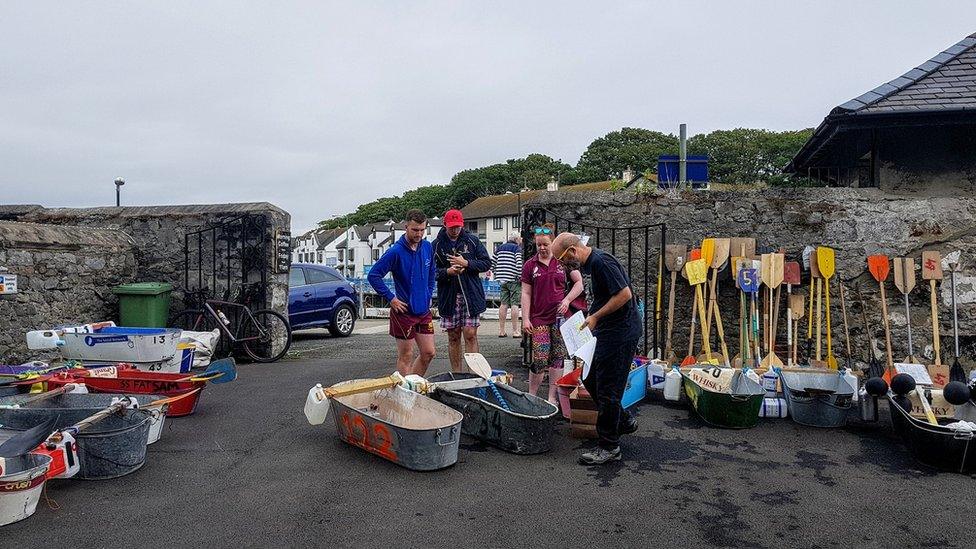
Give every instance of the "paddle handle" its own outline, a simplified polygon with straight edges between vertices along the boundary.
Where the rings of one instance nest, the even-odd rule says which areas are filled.
[[[826,321],[826,339],[828,363],[830,363],[833,357],[832,346],[832,333],[830,299],[830,294],[829,277],[825,279],[825,299]]]
[[[28,398],[17,404],[21,406],[32,403],[43,401],[65,393],[75,388],[75,384],[67,384],[63,386]]]
[[[794,358],[793,347],[793,326],[791,300],[792,292],[792,285],[787,283],[787,346],[788,366],[792,367]]]
[[[847,359],[851,359],[852,357],[850,335],[848,320],[848,316],[846,307],[845,292],[843,280],[839,279],[839,292],[841,303],[842,313],[845,335],[846,350],[847,354]]]
[[[822,311],[823,297],[823,286],[822,279],[818,278],[816,285],[817,302],[816,305],[816,324],[817,328],[816,337],[816,360],[821,363],[822,360],[822,327],[823,315]]]
[[[915,391],[919,399],[922,407],[926,416],[928,422],[933,425],[938,425],[938,422],[930,405],[926,397],[922,388],[917,385]]]
[[[73,431],[80,432],[103,420],[113,414],[127,407],[131,402],[131,397],[122,397],[121,401],[106,408],[80,421],[71,427]]]
[[[400,380],[393,375],[388,377],[368,380],[364,380],[332,387],[325,389],[326,397],[333,398],[374,391],[377,390],[390,388],[398,385]]]
[[[894,369],[890,330],[886,300],[886,294],[884,282],[882,279],[879,283],[883,323],[885,334],[886,353],[887,365],[888,370],[892,377],[896,373]]]
[[[775,354],[775,348],[777,339],[779,315],[782,290],[780,285],[775,288],[775,293],[773,309],[772,336],[772,350]]]
[[[808,321],[807,340],[812,339],[813,335],[812,329],[813,327],[814,313],[813,315],[814,302],[815,296],[816,278],[812,278],[811,283],[809,297]]]
[[[706,321],[702,326],[703,334],[708,334],[705,336],[711,338],[711,333],[713,314],[716,304],[716,293],[715,288],[717,284],[717,269],[712,269],[712,279],[708,289],[708,301],[706,309]]]
[[[675,288],[677,272],[672,270],[670,278],[670,284],[668,310],[667,330],[665,350],[663,359],[668,360],[672,353],[672,336],[674,323],[675,299]]]
[[[694,345],[696,334],[698,299],[699,292],[697,291],[698,285],[693,293],[693,301],[691,315],[691,322],[687,356],[693,356],[694,352]]]
[[[701,285],[696,285],[696,292],[698,297],[697,302],[700,323],[702,324],[701,337],[702,335],[702,345],[708,362],[711,362],[711,351],[709,339],[706,328],[706,315],[704,303],[704,298]]]
[[[904,299],[905,311],[907,323],[908,350],[910,359],[909,362],[914,362],[914,356],[913,341],[911,321],[909,298],[908,293],[903,293]]]
[[[941,360],[940,343],[939,331],[938,310],[937,302],[936,281],[935,279],[930,279],[930,290],[931,311],[933,330],[933,344],[935,356],[935,364],[942,364]]]
[[[958,360],[959,354],[959,344],[958,321],[958,317],[956,299],[955,274],[954,268],[950,273],[951,293],[951,299],[953,319],[954,354],[954,355]]]

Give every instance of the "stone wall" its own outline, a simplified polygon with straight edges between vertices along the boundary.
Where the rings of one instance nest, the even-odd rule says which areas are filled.
[[[28,330],[75,322],[117,318],[117,300],[108,290],[121,282],[158,281],[171,283],[174,287],[171,316],[184,309],[187,290],[209,289],[212,296],[234,298],[242,286],[265,281],[267,292],[255,304],[255,308],[271,308],[287,314],[287,273],[276,273],[274,237],[278,231],[290,231],[290,215],[269,203],[238,204],[134,207],[68,208],[49,209],[34,205],[0,206],[0,220],[12,220],[20,223],[3,222],[7,235],[0,242],[0,264],[21,278],[21,293],[14,302],[19,304],[14,324],[0,324],[4,331],[0,344],[0,362],[24,356],[23,335]],[[205,260],[197,261],[195,241],[191,236],[189,286],[184,273],[186,235],[246,216],[247,223],[232,222],[229,229],[216,232],[205,231],[200,245]],[[266,247],[242,253],[241,241],[255,242],[262,235],[268,243]],[[105,235],[124,239],[125,250],[122,254],[114,247],[119,243]],[[75,302],[68,310],[55,304],[62,299]],[[86,277],[87,283],[76,290],[76,277]],[[39,269],[45,270],[46,279],[34,278]],[[46,292],[45,284],[55,288],[53,296]],[[241,261],[250,266],[242,277]],[[6,305],[0,302],[0,314],[4,315]],[[7,340],[14,341],[18,347],[11,349]],[[70,257],[57,250],[72,250]]]
[[[868,319],[878,338],[874,347],[883,351],[884,345],[877,284],[866,270],[866,255],[881,253],[893,256],[913,256],[919,265],[921,250],[961,251],[966,266],[957,278],[957,297],[963,353],[971,365],[976,348],[976,196],[926,196],[888,193],[878,189],[823,188],[690,192],[672,200],[658,194],[639,196],[631,190],[584,193],[557,192],[543,193],[531,206],[539,206],[576,223],[608,227],[643,226],[652,223],[667,222],[668,243],[698,244],[706,236],[755,236],[759,245],[781,247],[795,260],[805,245],[827,245],[836,249],[837,275],[845,284],[853,353],[857,359],[869,347],[854,289],[860,284],[867,306]],[[931,356],[931,323],[928,286],[918,275],[918,284],[910,299],[916,353]],[[738,297],[728,267],[720,276],[720,298],[729,346],[737,350]],[[896,360],[907,355],[906,317],[901,295],[888,277],[887,294]],[[939,288],[942,353],[944,363],[952,363],[951,293],[947,270],[946,279]],[[676,349],[686,349],[691,300],[688,286],[679,282],[674,338]],[[832,285],[832,319],[835,325],[835,353],[843,354],[842,320],[836,282]],[[643,249],[639,245],[632,252],[633,280],[639,288],[643,283]],[[626,250],[617,238],[617,256],[626,262]],[[601,247],[609,249],[607,230],[603,230]],[[807,273],[801,292],[806,293]],[[651,259],[652,271],[656,266],[656,259]],[[657,273],[650,273],[651,285]]]
[[[131,281],[136,271],[135,248],[132,239],[122,231],[0,221],[0,264],[18,276],[18,294],[0,297],[0,363],[18,363],[34,358],[27,353],[24,333],[29,330],[69,323],[81,323],[116,317],[117,299],[109,290],[112,286]]]

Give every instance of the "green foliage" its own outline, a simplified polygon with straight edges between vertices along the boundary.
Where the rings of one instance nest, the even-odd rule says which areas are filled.
[[[624,127],[619,131],[615,131],[593,141],[581,156],[576,168],[576,175],[579,181],[602,181],[621,174],[628,166],[638,173],[646,171],[656,173],[658,156],[664,154],[676,154],[678,147],[678,138],[674,135],[645,129]]]
[[[575,168],[543,154],[530,154],[526,157],[458,172],[448,185],[429,185],[405,192],[402,196],[384,197],[359,206],[355,212],[321,221],[321,229],[402,219],[407,210],[418,207],[430,217],[441,216],[446,209],[463,207],[479,197],[518,191],[524,187],[543,190],[551,177],[556,177],[563,185],[612,179],[611,188],[619,190],[625,183],[617,179],[627,167],[649,179],[656,173],[658,156],[678,153],[678,138],[674,135],[645,129],[625,127],[594,140],[585,150]],[[731,130],[719,130],[691,137],[688,144],[689,154],[709,155],[710,178],[713,182],[729,184],[752,184],[763,183],[775,186],[813,186],[822,184],[802,177],[788,177],[780,172],[811,135],[812,129],[778,132],[759,129],[738,128]],[[650,192],[648,187],[637,192]]]
[[[781,171],[812,133],[812,128],[796,131],[776,132],[759,129],[738,128],[733,130],[720,130],[694,136],[688,140],[689,155],[709,155],[709,178],[716,183],[739,184],[751,184],[770,181],[773,177],[781,175]]]

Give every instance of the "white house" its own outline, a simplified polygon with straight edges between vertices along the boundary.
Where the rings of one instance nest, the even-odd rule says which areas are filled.
[[[492,256],[499,246],[507,241],[510,234],[521,232],[521,207],[546,192],[560,190],[559,184],[555,181],[551,181],[547,190],[527,190],[516,193],[509,192],[504,194],[487,196],[476,199],[462,209],[466,230],[476,234]],[[561,190],[579,192],[609,190],[611,186],[611,181],[598,182],[564,186]]]
[[[292,252],[292,261],[296,263],[311,263],[335,266],[337,255],[334,247],[338,239],[346,234],[344,228],[327,230],[310,231],[294,239],[294,244]]]

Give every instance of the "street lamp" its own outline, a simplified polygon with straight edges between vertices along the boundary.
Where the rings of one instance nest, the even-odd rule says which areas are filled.
[[[120,192],[121,186],[125,184],[125,180],[121,177],[115,179],[114,183],[116,187],[116,206],[119,207],[120,205]]]

